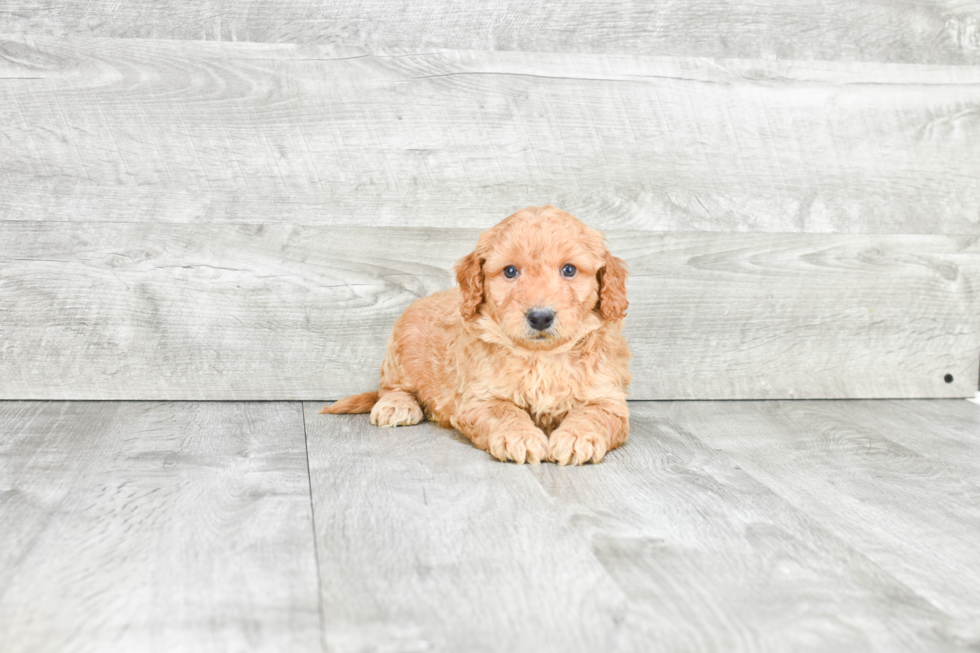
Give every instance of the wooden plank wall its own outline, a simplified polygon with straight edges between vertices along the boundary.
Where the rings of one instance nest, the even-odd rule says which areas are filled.
[[[553,203],[602,230],[631,265],[629,332],[635,355],[633,399],[968,396],[977,389],[980,343],[980,8],[955,1],[890,6],[875,2],[637,3],[607,0],[547,8],[502,2],[474,4],[227,2],[7,2],[0,9],[0,398],[143,399],[327,399],[372,387],[388,329],[410,300],[453,283],[448,268],[473,245],[477,232],[524,205]]]

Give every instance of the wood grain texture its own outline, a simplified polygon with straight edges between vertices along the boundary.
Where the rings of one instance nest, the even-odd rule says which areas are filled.
[[[890,401],[886,404],[863,401],[831,406],[821,414],[828,416],[832,413],[842,419],[871,426],[876,424],[877,415],[883,411],[888,413],[888,419],[873,432],[882,435],[895,444],[912,451],[916,455],[953,465],[960,469],[976,468],[980,472],[980,457],[976,456],[976,450],[980,441],[980,432],[977,428],[978,409],[969,404],[976,404],[980,397],[979,392],[964,405],[955,401],[922,400],[918,401]],[[809,408],[819,408],[821,404],[809,404]]]
[[[980,233],[980,164],[975,154],[980,138],[980,66],[716,59],[609,54],[453,51],[391,47],[383,51],[316,45],[218,43],[102,38],[50,38],[6,36],[0,48],[0,220],[286,223],[300,224],[441,227],[482,227],[527,204],[556,204],[601,229],[849,233]]]
[[[316,564],[301,406],[294,404],[25,403],[0,402],[0,647],[5,653],[175,651],[320,651]]]
[[[479,230],[331,228],[276,225],[193,225],[85,224],[8,222],[0,225],[0,395],[9,399],[330,399],[377,387],[379,366],[393,322],[413,300],[452,285],[451,265],[474,247]],[[918,397],[972,396],[978,386],[980,242],[976,236],[934,236],[611,232],[610,248],[631,266],[626,333],[634,354],[631,396],[635,399]]]
[[[667,422],[693,431],[705,446],[724,453],[732,461],[814,519],[903,586],[946,615],[956,640],[964,647],[976,647],[980,640],[980,554],[976,544],[980,530],[980,490],[975,483],[980,445],[980,408],[965,401],[851,403],[780,402],[654,406],[652,410]]]
[[[863,0],[832,4],[814,0],[764,0],[748,3],[726,0],[639,3],[626,0],[575,0],[558,5],[501,0],[475,3],[439,2],[414,3],[404,0],[316,3],[305,0],[211,0],[207,2],[133,0],[123,3],[102,0],[80,3],[51,0],[7,0],[0,9],[0,33],[304,43],[317,42],[369,48],[386,47],[647,54],[652,55],[862,61],[927,62],[954,64],[980,63],[979,8],[974,1],[939,0],[911,3],[886,3]]]
[[[325,648],[331,651],[560,651],[597,650],[622,614],[622,593],[610,584],[585,543],[575,536],[560,503],[551,500],[525,468],[497,463],[459,436],[428,423],[409,429],[377,429],[359,416],[329,420],[315,414],[320,405],[309,404],[307,426],[320,572]],[[582,600],[583,595],[595,598],[595,605]]]
[[[835,485],[837,476],[873,488],[878,469],[862,446],[834,448],[836,475],[820,476],[809,468],[812,456],[791,456],[792,445],[841,422],[858,432],[888,422],[890,408],[903,402],[867,404],[862,418],[839,417],[835,411],[845,402],[782,404],[771,414],[764,403],[631,403],[631,440],[599,465],[573,468],[501,465],[454,433],[429,424],[389,429],[371,427],[366,416],[321,416],[310,403],[306,408],[312,490],[315,509],[326,647],[330,650],[531,651],[967,651],[980,640],[973,612],[975,590],[961,588],[978,580],[976,554],[966,555],[963,536],[980,537],[971,471],[919,458],[890,461],[900,496],[916,505],[910,513],[898,500],[879,499],[864,525],[851,515],[799,506],[789,477],[762,473],[716,446],[726,418],[738,425],[758,414],[764,431],[777,433],[786,445],[753,445],[763,469],[793,470],[806,480],[806,492],[825,491],[828,503],[851,495]],[[951,535],[935,552],[957,554],[929,586],[905,584],[914,571],[922,579],[934,568],[934,555],[895,532],[879,533],[877,550],[869,551],[854,536],[904,521],[916,532],[930,531],[930,543]],[[948,510],[933,510],[932,503],[959,482],[960,492]],[[781,406],[798,406],[816,422],[780,419]],[[955,584],[942,586],[953,563],[964,563]],[[963,438],[976,431],[980,410],[961,400],[974,412]]]

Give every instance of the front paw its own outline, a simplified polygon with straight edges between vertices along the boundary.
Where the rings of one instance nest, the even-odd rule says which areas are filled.
[[[560,427],[551,433],[548,445],[548,459],[560,465],[594,463],[599,463],[610,448],[610,438],[608,434],[587,428],[564,428]]]
[[[538,429],[529,429],[515,432],[502,431],[491,434],[487,443],[487,449],[490,454],[502,461],[511,460],[518,464],[528,463],[533,464],[538,464],[546,458],[548,447],[548,440],[544,433]]]
[[[423,420],[424,416],[423,412],[417,401],[409,394],[402,392],[390,392],[379,399],[372,409],[370,418],[372,424],[383,427],[391,427],[417,424]]]

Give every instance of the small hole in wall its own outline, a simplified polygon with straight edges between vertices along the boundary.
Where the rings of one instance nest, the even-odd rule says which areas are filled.
[[[945,382],[948,383],[952,383],[954,379],[953,375],[949,374],[946,374],[944,378]]]

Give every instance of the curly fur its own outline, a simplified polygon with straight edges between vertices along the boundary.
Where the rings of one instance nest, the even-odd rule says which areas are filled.
[[[562,210],[548,206],[521,210],[480,235],[476,249],[456,264],[457,287],[415,301],[396,322],[381,369],[380,391],[343,399],[322,412],[347,413],[371,411],[371,422],[380,426],[413,425],[425,418],[459,430],[480,448],[503,460],[537,463],[547,459],[561,464],[595,462],[627,439],[629,428],[626,389],[630,381],[628,345],[620,332],[627,308],[625,263],[607,251],[602,236]],[[525,316],[530,309],[552,308],[556,316],[553,325],[543,332],[530,327]],[[520,273],[509,280],[502,271],[512,264]],[[578,271],[570,278],[560,272],[569,263]]]

